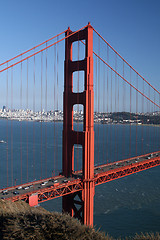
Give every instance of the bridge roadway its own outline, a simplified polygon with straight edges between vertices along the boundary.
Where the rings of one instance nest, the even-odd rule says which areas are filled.
[[[83,190],[83,184],[84,180],[82,178],[82,171],[73,173],[72,177],[67,178],[61,175],[57,176],[57,177],[45,179],[11,187],[0,190],[0,199],[4,199],[13,201],[22,200],[29,201],[29,197],[37,194],[39,203],[79,191]],[[94,181],[95,186],[110,181],[138,172],[160,165],[160,152],[156,152],[147,154],[136,157],[115,162],[99,166],[95,166],[94,173],[94,178],[86,180],[84,181]]]

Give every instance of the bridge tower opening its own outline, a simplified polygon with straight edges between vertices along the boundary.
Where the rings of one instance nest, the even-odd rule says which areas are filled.
[[[65,41],[65,61],[64,65],[65,69],[64,74],[64,84],[63,107],[63,115],[64,113],[63,123],[63,175],[67,177],[72,176],[74,169],[74,144],[78,144],[82,146],[82,168],[83,190],[79,192],[65,196],[63,196],[62,203],[62,207],[64,212],[68,212],[72,216],[78,218],[83,223],[87,225],[93,226],[93,214],[94,196],[95,188],[93,179],[94,177],[94,103],[93,80],[93,29],[89,22],[86,28],[72,35],[72,32],[69,28],[66,32],[67,37]],[[79,132],[73,129],[73,106],[76,104],[82,104],[84,108],[83,131]],[[82,41],[80,40],[85,40],[85,58],[81,60],[72,61],[72,44],[77,41]],[[84,71],[84,92],[77,93],[73,92],[73,73],[77,71]]]

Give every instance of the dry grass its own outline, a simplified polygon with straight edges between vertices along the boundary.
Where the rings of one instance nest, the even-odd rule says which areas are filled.
[[[144,233],[146,234],[140,233],[142,234],[137,235],[139,234],[134,235],[136,236],[132,238],[126,238],[126,240],[133,240],[131,239],[136,240],[160,240],[160,234],[159,233],[153,234],[155,233]]]
[[[79,221],[70,217],[70,216],[63,214],[55,213],[51,213],[44,209],[40,207],[36,208],[32,208],[26,203],[22,201],[18,201],[14,203],[8,201],[0,200],[0,239],[5,240],[51,240],[51,239],[56,240],[115,240],[115,239],[105,234],[83,225],[81,225]],[[142,234],[136,234],[135,237],[126,237],[125,240],[160,240],[160,234],[158,233],[155,234],[151,233]]]
[[[107,240],[112,239],[102,233],[83,225],[81,225],[79,221],[70,217],[70,216],[63,214],[55,213],[51,213],[47,211],[42,208],[31,208],[27,203],[23,202],[18,202],[12,203],[8,201],[0,201],[0,224],[1,222],[0,229],[0,239],[8,239],[13,240],[11,239],[24,240],[40,240],[44,239],[51,240],[49,239],[70,240]]]

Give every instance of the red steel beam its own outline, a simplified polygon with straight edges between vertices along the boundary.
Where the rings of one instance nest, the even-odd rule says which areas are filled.
[[[15,201],[19,200],[23,200],[27,202],[28,202],[29,198],[33,193],[37,193],[38,195],[38,201],[39,203],[60,197],[75,193],[83,190],[84,188],[84,184],[85,180],[80,179],[76,179],[68,183],[59,184],[58,186],[49,187],[29,192],[8,198],[5,199],[8,200]],[[151,159],[147,159],[140,162],[121,167],[118,167],[114,169],[96,174],[92,180],[91,182],[95,182],[94,183],[95,186],[109,182],[132,174],[152,168],[160,165],[160,158],[159,156]],[[104,166],[105,167],[107,166],[105,164],[102,168],[102,170]],[[123,161],[118,161],[121,162]]]
[[[22,194],[8,198],[5,199],[8,200],[15,201],[19,200],[23,200],[28,201],[29,197],[30,196],[35,193],[39,194],[38,195],[38,201],[41,202],[42,202],[53,199],[54,198],[61,197],[69,194],[72,193],[79,191],[83,189],[83,182],[79,179],[68,183],[58,184],[60,185],[50,187],[42,188],[44,189],[35,190]]]
[[[97,185],[111,181],[116,180],[116,179],[124,177],[135,173],[146,170],[150,168],[152,168],[160,165],[160,157],[155,157],[157,158],[149,159],[136,163],[121,167],[116,168],[112,170],[110,170],[106,172],[102,172],[96,175],[94,179],[95,185]]]

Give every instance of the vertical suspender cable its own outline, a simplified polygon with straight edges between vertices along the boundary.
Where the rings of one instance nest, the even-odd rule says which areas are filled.
[[[117,155],[117,145],[116,147],[117,143],[117,137],[116,130],[117,132],[116,122],[116,117],[118,121],[117,108],[117,76],[115,72],[115,87],[114,85],[115,89],[115,111],[114,109],[115,115],[115,122],[114,126],[115,134],[115,141],[114,139],[115,144],[113,145],[115,145],[114,154],[115,152],[114,157],[114,161],[116,161]],[[116,52],[115,55],[115,70],[117,73],[117,60],[116,56],[117,58]]]
[[[132,115],[131,111],[132,99],[132,93],[131,84],[130,87],[130,129],[129,142],[129,157],[131,157],[131,121]],[[130,85],[131,83],[131,67],[130,69]]]
[[[156,146],[156,130],[157,126],[156,128],[156,122],[154,122],[154,146]],[[154,92],[154,103],[155,101],[155,90]],[[155,112],[155,104],[154,106],[154,114]],[[154,121],[154,120],[153,119],[153,121]]]
[[[55,131],[56,131],[55,124],[55,117],[56,117],[55,113],[56,107],[55,109],[56,103],[56,94],[55,96],[56,88],[56,46],[55,44],[54,51],[54,177],[55,175],[55,169],[59,168],[58,167],[57,160],[56,161],[57,153],[56,155],[57,150],[56,145],[56,138],[55,140],[56,136]]]
[[[122,145],[123,150],[122,151],[123,159],[125,159],[125,128],[126,130],[125,125],[123,121],[123,147]],[[125,115],[125,95],[126,97],[125,90],[125,83],[123,80],[123,107],[124,117]],[[125,76],[124,65],[124,60],[123,63],[123,78],[125,77],[124,74]],[[125,120],[124,118],[123,120]]]
[[[43,92],[43,52],[41,52],[41,180],[42,178],[42,173],[43,175],[42,168],[42,159],[43,161],[42,152],[42,143],[43,145],[42,136],[42,125],[43,127],[42,120],[42,110],[43,112],[42,107]]]
[[[58,73],[59,61],[59,56],[58,52],[59,48],[58,50],[58,43],[57,45],[57,71],[56,69],[57,73],[57,98],[56,96],[57,100],[57,110],[58,112],[59,104],[58,100],[59,90],[58,92],[59,88],[58,90],[59,84],[59,77]],[[58,127],[56,132],[57,134],[56,133],[57,146],[57,167],[58,165],[59,154],[58,147]],[[58,40],[58,35],[57,37],[57,42]]]
[[[110,150],[111,158],[112,156],[111,162],[113,162],[113,156],[112,151],[113,153],[112,148],[112,139],[113,129],[111,126],[110,135]],[[112,104],[112,68],[111,70],[111,114],[113,120]]]
[[[120,147],[119,149],[120,146],[119,143],[119,138],[120,140],[119,135],[119,129],[117,126],[117,160],[120,160],[121,155],[120,157],[119,152]],[[117,76],[117,80],[118,90],[118,94],[117,92],[118,96],[118,115],[119,113],[119,76]]]
[[[22,183],[22,120],[20,123],[20,159],[21,173],[21,185]],[[21,79],[20,94],[20,105],[21,115],[22,113],[22,61],[21,64]]]
[[[11,177],[12,187],[13,185],[13,121],[11,118]],[[11,69],[11,115],[13,115],[13,66]]]
[[[6,134],[7,138],[6,136],[6,152],[7,156],[5,157],[7,157],[6,161],[7,159],[6,163],[7,171],[6,170],[7,178],[7,188],[8,186],[8,119],[7,117],[7,121],[6,124],[7,122]],[[7,70],[7,84],[6,89],[7,87],[6,91],[7,89],[6,100],[6,107],[8,111],[8,69]],[[8,63],[7,62],[7,66],[8,68]]]
[[[47,177],[47,123],[45,120],[45,177]],[[45,106],[46,118],[48,118],[47,109],[48,111],[47,106],[47,49],[46,50],[46,77],[45,92]],[[47,43],[46,42],[46,46],[47,48]]]
[[[28,181],[28,119],[27,122],[27,127],[26,131],[27,145],[27,183]],[[26,108],[28,112],[28,58],[27,60],[27,86],[26,99],[27,100],[26,103]]]
[[[98,57],[98,162],[100,162],[99,154],[100,150],[99,147],[100,143],[99,140],[100,142],[99,133],[99,116],[100,108],[99,110],[100,100],[100,61]],[[100,55],[100,39],[99,37],[98,52],[99,57]]]
[[[153,138],[154,140],[153,132],[152,131],[153,129],[150,125],[150,132],[152,137],[153,137],[152,141],[149,142],[151,146],[150,145],[151,153],[153,151],[152,148],[152,144],[154,144]],[[155,107],[152,103],[151,108],[151,110],[150,108],[152,115],[153,118],[153,114],[155,110]],[[153,93],[153,97],[154,99],[153,99],[155,103],[155,92],[154,90]],[[153,123],[155,119],[152,118]],[[155,124],[155,123],[154,122],[154,124]]]
[[[106,140],[107,138],[106,143],[107,147],[106,145],[107,156],[107,163],[108,163],[110,158],[109,149],[108,143],[109,135],[108,137],[109,133],[109,128],[107,124],[106,129],[107,132],[106,133],[107,135]],[[108,89],[109,79],[109,70],[107,66],[107,118],[109,118],[108,104],[109,96],[108,97],[109,93]],[[109,47],[107,44],[107,61],[109,64]]]
[[[147,142],[148,150],[147,150],[148,152],[150,147],[149,140],[149,134],[150,124],[147,120],[148,125],[147,123],[147,140],[146,138]],[[147,100],[147,111],[146,112],[150,113],[150,101]],[[150,87],[148,84],[148,96],[150,100]],[[155,103],[155,98],[154,101]]]
[[[96,117],[95,115],[96,119],[96,123],[95,136],[96,141],[97,139],[97,130],[96,132],[97,128],[97,124],[98,118],[97,117],[98,113],[97,104],[97,58],[96,56],[95,65],[95,106],[96,112],[95,110],[96,114]],[[98,162],[95,162],[99,164],[98,161],[98,157],[96,160]],[[97,154],[96,157],[98,156]]]
[[[137,129],[138,121],[137,123],[138,115],[138,93],[136,90],[136,157],[137,155]],[[138,90],[138,76],[136,73],[136,87]]]
[[[104,153],[105,151],[104,152],[105,148],[105,140],[104,136],[105,130],[104,126],[105,122],[105,89],[106,91],[105,86],[105,66],[103,63],[103,160],[106,164],[106,158]]]
[[[33,180],[35,180],[35,121],[33,121]],[[33,114],[35,114],[35,55],[34,57],[34,71],[33,76],[34,74],[33,79],[34,77],[33,82]]]
[[[142,148],[141,146],[142,155],[144,151],[143,146],[143,141],[144,141],[143,137],[143,133],[144,119],[143,115],[144,113],[144,98],[142,95],[142,125],[141,136],[141,140]],[[144,80],[143,82],[143,95],[144,93]]]

